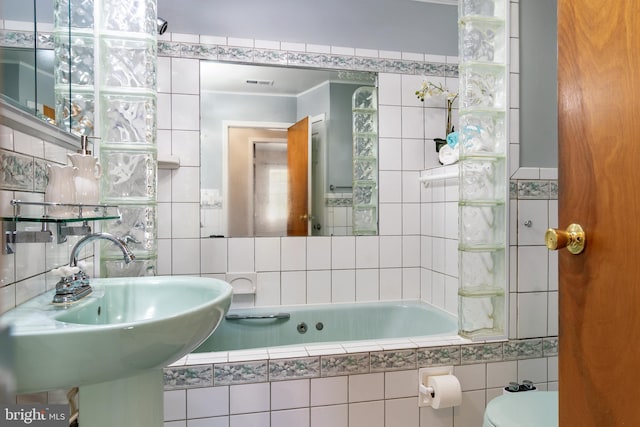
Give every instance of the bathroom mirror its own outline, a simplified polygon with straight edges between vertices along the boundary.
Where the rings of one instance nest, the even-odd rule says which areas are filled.
[[[2,80],[1,92],[4,99],[11,104],[19,106],[40,117],[47,117],[53,122],[55,118],[54,112],[55,108],[54,93],[54,50],[17,48],[3,47],[0,51],[0,61]]]
[[[339,70],[308,69],[224,63],[212,61],[201,61],[201,207],[202,237],[217,236],[233,237],[307,235],[351,235],[352,159],[352,98],[355,91],[363,86],[376,87],[377,73]],[[310,217],[288,212],[289,198],[293,204],[301,203],[295,183],[305,181],[297,178],[288,183],[288,176],[307,176],[306,200]],[[306,145],[308,154],[294,160],[295,144]],[[292,228],[291,221],[309,222],[304,230]],[[296,135],[301,132],[303,141],[298,141]]]
[[[535,167],[556,168],[558,159],[557,106],[557,0],[541,0],[530,2],[521,2],[519,6],[520,20],[519,24],[520,38],[520,100],[520,167]]]
[[[54,121],[54,51],[49,49],[35,48],[38,41],[38,32],[46,31],[51,33],[53,26],[53,1],[28,1],[0,0],[0,15],[5,22],[3,33],[3,42],[0,48],[0,72],[2,77],[1,92],[3,100],[12,105],[52,122]]]

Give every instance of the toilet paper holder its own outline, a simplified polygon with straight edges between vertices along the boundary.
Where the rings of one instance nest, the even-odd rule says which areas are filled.
[[[435,395],[435,391],[433,387],[427,386],[430,377],[449,375],[453,375],[453,366],[441,366],[443,367],[421,368],[418,372],[418,407],[433,406]],[[456,406],[460,404],[460,402],[458,402]]]

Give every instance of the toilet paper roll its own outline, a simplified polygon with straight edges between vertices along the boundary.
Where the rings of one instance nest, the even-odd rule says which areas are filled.
[[[437,376],[430,376],[427,382],[427,386],[433,388],[433,398],[431,406],[435,409],[448,408],[461,405],[462,395],[460,383],[456,377],[452,375],[439,375]]]

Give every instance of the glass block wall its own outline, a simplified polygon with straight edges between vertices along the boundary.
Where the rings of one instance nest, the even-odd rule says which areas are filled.
[[[352,223],[354,235],[376,235],[378,230],[377,191],[377,172],[378,132],[377,87],[364,86],[357,89],[352,96],[353,144],[353,178]]]
[[[54,11],[54,44],[55,60],[54,89],[55,95],[56,123],[59,127],[79,135],[94,135],[95,128],[94,67],[94,5],[92,0],[88,1],[56,0]]]
[[[95,135],[99,138],[94,146],[99,157],[103,172],[101,179],[101,203],[120,205],[122,215],[120,220],[104,223],[102,229],[122,238],[135,253],[137,261],[125,266],[120,251],[113,245],[106,243],[101,247],[101,275],[106,277],[147,275],[154,274],[157,256],[156,157],[156,83],[157,55],[156,22],[157,15],[156,0],[131,1],[127,0],[56,0],[55,11],[55,36],[57,65],[56,84],[56,107],[59,124],[78,134]],[[68,23],[71,31],[65,30]]]
[[[508,115],[507,29],[508,3],[503,0],[459,0],[460,106],[459,117],[460,165],[459,208],[459,264],[460,268],[459,299],[459,330],[461,335],[472,338],[507,337],[507,261],[507,156]]]

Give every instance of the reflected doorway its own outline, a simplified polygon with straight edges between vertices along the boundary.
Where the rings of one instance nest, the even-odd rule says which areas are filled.
[[[253,139],[253,207],[254,227],[253,232],[255,236],[280,236],[285,235],[287,228],[287,199],[288,195],[287,186],[288,175],[287,160],[287,140],[277,139],[266,140],[262,139]]]
[[[326,169],[326,120],[324,114],[298,121],[311,123],[309,135],[298,143],[305,146],[303,159],[291,158],[292,131],[297,124],[250,122],[224,122],[223,127],[223,169],[225,178],[223,199],[229,202],[220,206],[221,219],[217,228],[209,233],[222,236],[237,237],[250,235],[264,237],[274,236],[321,235],[327,229],[322,226],[325,215]],[[303,217],[305,228],[301,231],[288,230],[292,218],[290,208],[296,205],[305,212],[294,214],[295,218]],[[292,173],[302,185],[292,189]]]

